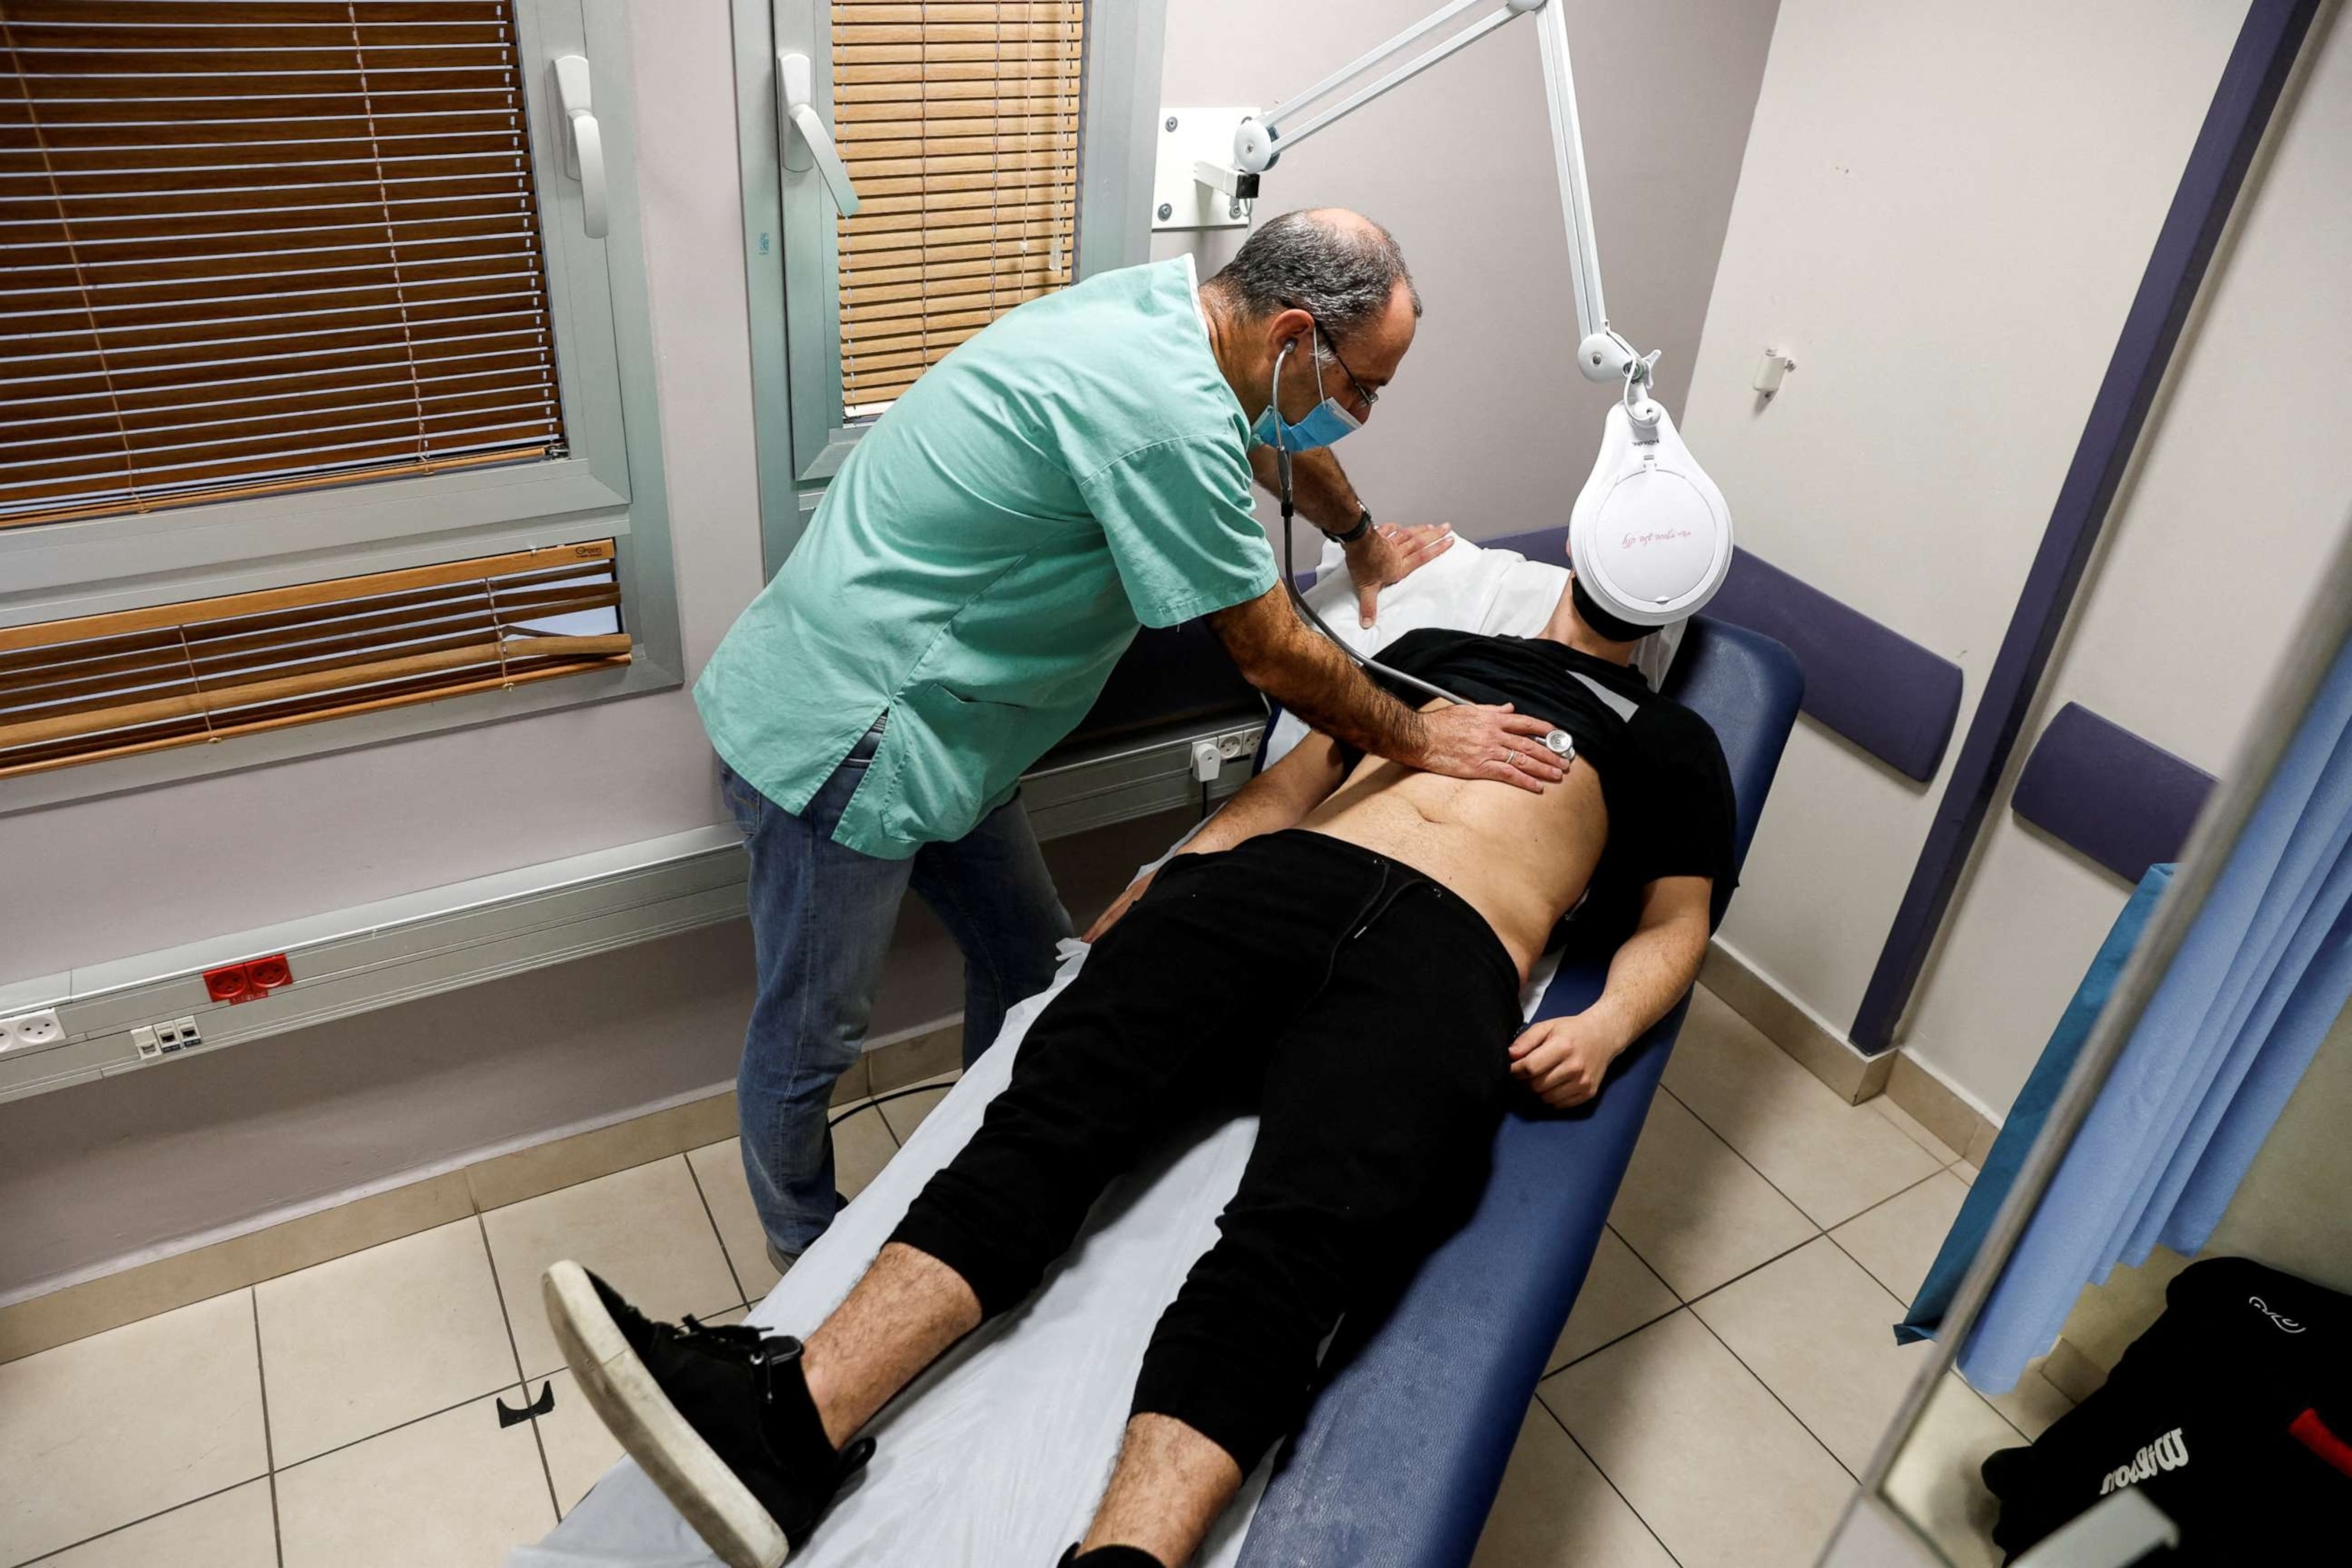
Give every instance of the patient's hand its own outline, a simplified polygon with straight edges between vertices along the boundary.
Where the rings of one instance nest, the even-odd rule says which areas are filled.
[[[1156,874],[1155,870],[1138,878],[1122,893],[1097,920],[1087,931],[1082,940],[1090,945],[1098,941],[1148,891]]]
[[[1512,1073],[1550,1107],[1564,1110],[1582,1103],[1597,1094],[1607,1068],[1626,1043],[1617,1029],[1588,1013],[1545,1019],[1526,1029],[1511,1046]]]

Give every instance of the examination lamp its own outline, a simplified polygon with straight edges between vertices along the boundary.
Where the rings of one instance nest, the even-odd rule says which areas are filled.
[[[1454,0],[1276,108],[1241,121],[1234,135],[1232,166],[1196,163],[1193,177],[1232,201],[1253,200],[1284,153],[1397,86],[1526,15],[1533,19],[1539,43],[1579,331],[1578,367],[1586,379],[1623,389],[1607,418],[1598,460],[1576,502],[1570,520],[1570,557],[1579,583],[1605,612],[1636,626],[1659,626],[1681,620],[1707,603],[1728,573],[1732,552],[1732,522],[1720,491],[1691,457],[1663,407],[1649,396],[1657,353],[1642,354],[1609,322],[1605,308],[1564,19],[1565,0],[1509,0],[1462,30],[1358,87],[1375,68],[1458,16],[1496,0]],[[1348,95],[1318,110],[1316,104],[1351,86]]]

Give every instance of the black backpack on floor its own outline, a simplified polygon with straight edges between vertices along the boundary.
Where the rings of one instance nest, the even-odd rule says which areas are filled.
[[[1999,1450],[1983,1461],[1982,1479],[2002,1505],[1992,1540],[2013,1557],[2121,1487],[2137,1487],[2180,1528],[2181,1545],[2143,1560],[2171,1564],[2352,1563],[2352,1299],[2242,1258],[2218,1258],[2189,1265],[2168,1287],[2166,1311],[2126,1352],[2104,1386],[2029,1447]]]

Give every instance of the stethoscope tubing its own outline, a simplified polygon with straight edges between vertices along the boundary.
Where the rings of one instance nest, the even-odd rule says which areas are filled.
[[[1455,706],[1474,706],[1468,700],[1425,679],[1400,671],[1347,646],[1298,591],[1295,562],[1294,504],[1290,454],[1286,438],[1287,429],[1278,409],[1278,388],[1283,365],[1296,343],[1286,343],[1277,354],[1273,381],[1276,404],[1274,418],[1279,498],[1284,538],[1284,583],[1293,605],[1325,639],[1364,671],[1372,672]],[[1546,749],[1565,763],[1572,763],[1576,754],[1573,738],[1557,727],[1542,739]]]

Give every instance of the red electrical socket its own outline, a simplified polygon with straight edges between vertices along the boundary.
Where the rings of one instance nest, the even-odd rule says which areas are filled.
[[[206,971],[204,976],[209,996],[213,1001],[237,1004],[261,997],[293,983],[288,956],[281,953]]]
[[[239,963],[224,966],[205,972],[204,978],[209,997],[215,1002],[240,1003],[248,999],[253,994],[247,965]]]

